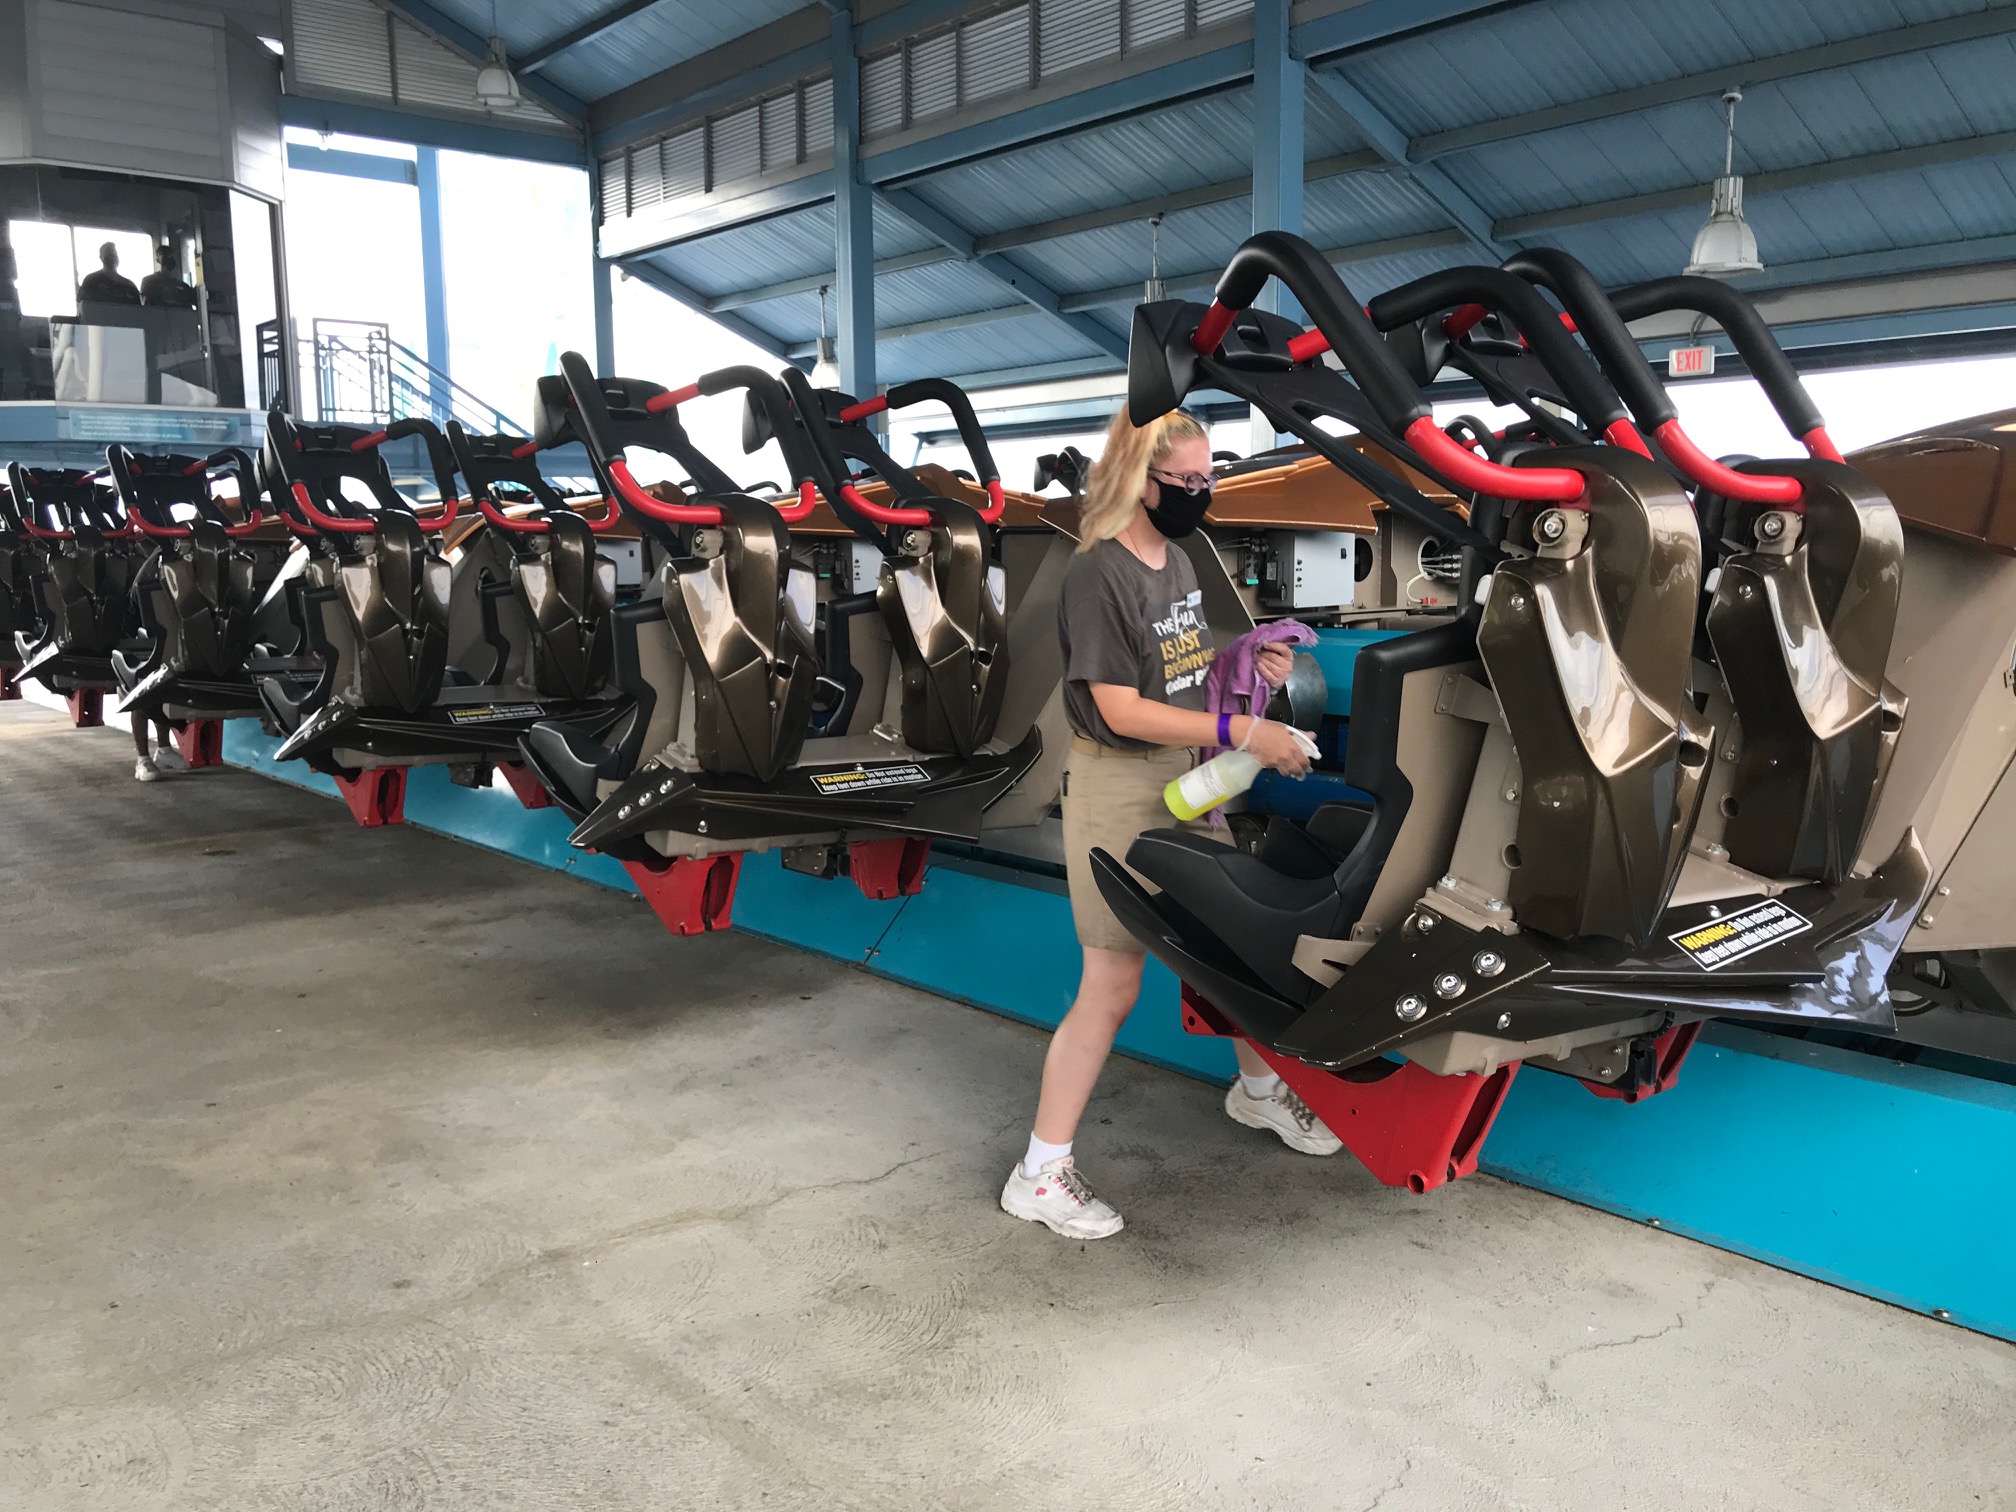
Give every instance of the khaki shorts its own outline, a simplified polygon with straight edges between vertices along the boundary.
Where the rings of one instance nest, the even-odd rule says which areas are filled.
[[[1196,751],[1187,747],[1166,747],[1138,752],[1111,748],[1074,736],[1067,757],[1061,806],[1068,889],[1076,933],[1081,945],[1138,954],[1146,948],[1119,922],[1097,887],[1089,852],[1099,847],[1123,862],[1134,839],[1145,830],[1172,827],[1208,832],[1206,824],[1180,825],[1162,800],[1164,787],[1196,763]]]

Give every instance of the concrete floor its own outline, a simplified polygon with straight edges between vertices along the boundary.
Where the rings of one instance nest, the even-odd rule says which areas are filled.
[[[1081,1146],[1087,1168],[1130,1219],[1121,1239],[1081,1247],[1001,1216],[993,1197],[1024,1135],[1044,1040],[1030,1029],[743,936],[671,940],[640,904],[415,831],[359,831],[334,803],[234,771],[135,785],[122,732],[77,733],[42,709],[0,707],[0,1376],[0,1509],[196,1508],[1077,1509],[1922,1509],[2016,1507],[2016,1349],[1481,1176],[1422,1199],[1377,1188],[1352,1162],[1302,1159],[1221,1118],[1209,1087],[1124,1061],[1110,1068]]]

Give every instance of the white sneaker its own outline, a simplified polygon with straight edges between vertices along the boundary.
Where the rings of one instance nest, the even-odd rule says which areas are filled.
[[[161,745],[153,754],[153,763],[162,776],[189,771],[188,762],[177,748],[172,745]]]
[[[1035,1178],[1027,1177],[1019,1160],[1012,1169],[999,1201],[1003,1211],[1015,1217],[1041,1223],[1066,1238],[1099,1239],[1118,1233],[1124,1226],[1122,1217],[1111,1205],[1096,1197],[1068,1155],[1044,1164]]]
[[[1226,1094],[1225,1111],[1234,1121],[1246,1126],[1272,1131],[1290,1148],[1301,1153],[1318,1156],[1335,1155],[1342,1143],[1313,1113],[1298,1095],[1283,1081],[1279,1082],[1273,1094],[1265,1098],[1254,1098],[1247,1093],[1242,1082],[1236,1079]]]
[[[161,779],[162,774],[154,762],[146,756],[141,756],[136,759],[134,777],[139,782],[153,782]]]

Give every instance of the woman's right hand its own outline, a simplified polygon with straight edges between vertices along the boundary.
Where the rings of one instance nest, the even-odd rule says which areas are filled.
[[[1291,777],[1302,777],[1309,771],[1311,762],[1306,751],[1288,726],[1271,720],[1256,719],[1246,736],[1243,748],[1262,762],[1264,766]]]

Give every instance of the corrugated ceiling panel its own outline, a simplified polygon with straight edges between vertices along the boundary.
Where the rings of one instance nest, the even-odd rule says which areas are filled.
[[[656,255],[661,267],[696,289],[710,295],[741,291],[833,271],[835,252],[834,216],[830,202],[687,242]],[[890,258],[935,244],[904,219],[878,206],[874,222],[877,258]]]
[[[1345,72],[1412,136],[1463,126],[1917,22],[1980,9],[1979,0],[1917,0],[1907,5],[1885,0],[1693,0],[1676,6],[1668,0],[1550,0],[1507,9],[1459,26],[1444,27],[1351,57]]]
[[[1034,311],[1028,316],[880,344],[878,351],[878,378],[887,384],[921,377],[971,373],[1100,355],[1097,349],[1059,322]]]

